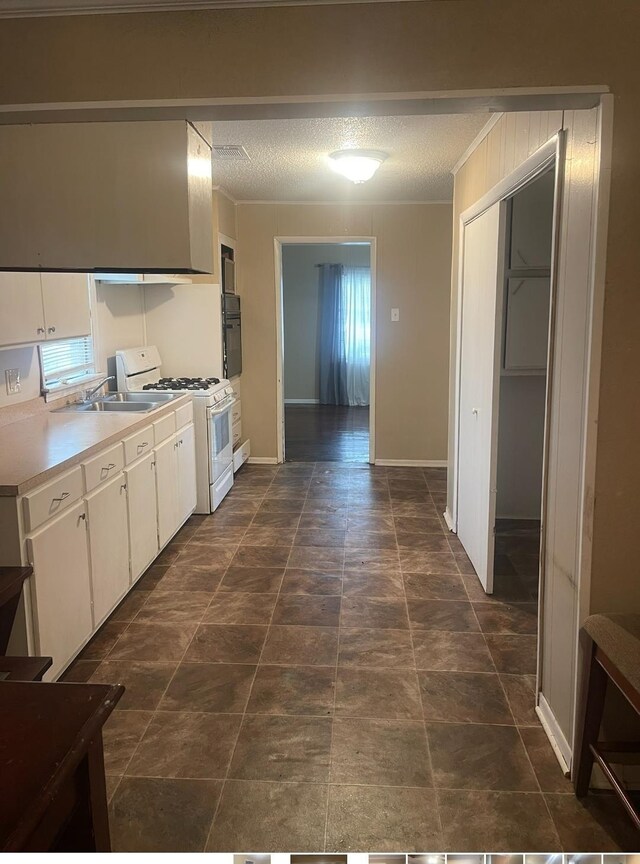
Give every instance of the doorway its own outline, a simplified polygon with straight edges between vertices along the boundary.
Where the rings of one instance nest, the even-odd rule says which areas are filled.
[[[548,651],[538,603],[544,603],[546,554],[545,521],[550,430],[552,423],[553,359],[555,346],[555,277],[558,253],[557,234],[561,204],[563,140],[560,136],[517,174],[509,178],[498,192],[463,217],[461,292],[459,331],[457,462],[457,534],[486,593],[503,602],[506,617],[496,625],[507,647],[518,651],[520,671],[531,679],[531,704],[545,723],[540,706],[544,704],[542,659]]]
[[[507,200],[498,408],[496,509],[495,516],[494,593],[508,601],[537,603],[539,594],[541,525],[544,478],[543,466],[546,417],[547,374],[549,367],[549,330],[555,175],[553,170],[548,170]]]
[[[282,438],[283,460],[294,462],[333,462],[366,463],[371,460],[372,370],[372,325],[373,303],[372,242],[362,239],[333,242],[318,240],[311,242],[301,239],[296,242],[281,242],[279,258],[282,322]]]

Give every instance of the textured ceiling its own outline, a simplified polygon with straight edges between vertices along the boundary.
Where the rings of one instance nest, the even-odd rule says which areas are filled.
[[[453,187],[451,169],[489,118],[487,114],[237,121],[214,122],[213,144],[241,144],[246,149],[251,161],[213,161],[213,181],[239,200],[335,201],[434,200],[451,200]],[[330,169],[328,157],[329,152],[353,147],[386,151],[388,157],[373,178],[365,184],[355,185]]]

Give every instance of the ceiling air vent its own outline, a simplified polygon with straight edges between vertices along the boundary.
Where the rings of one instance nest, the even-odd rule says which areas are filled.
[[[228,144],[213,144],[212,149],[212,158],[226,161],[233,160],[239,160],[248,161],[251,159],[242,145]]]

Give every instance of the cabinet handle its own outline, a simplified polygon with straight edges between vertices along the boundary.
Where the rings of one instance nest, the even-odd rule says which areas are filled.
[[[151,462],[151,467],[154,468],[155,468],[156,464],[156,461],[155,460]]]
[[[45,328],[43,327],[38,327],[36,331],[38,335],[39,334],[44,334],[45,332]]]
[[[66,499],[70,494],[70,492],[63,492],[60,497],[54,498],[52,499],[52,503],[59,503]]]
[[[79,515],[79,520],[82,520],[86,522],[86,513],[83,513]]]
[[[148,446],[148,442],[145,441],[137,445],[137,449],[138,453],[146,447]]]
[[[127,484],[125,483],[123,484],[122,484],[120,488],[122,492],[127,490]]]
[[[56,331],[56,330],[55,326],[50,326],[52,327],[49,327],[47,332],[50,333],[55,333]]]

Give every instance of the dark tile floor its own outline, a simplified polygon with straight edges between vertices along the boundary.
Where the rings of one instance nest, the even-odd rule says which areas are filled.
[[[285,451],[287,461],[303,462],[322,461],[355,462],[367,462],[369,458],[369,407],[321,405],[285,405]]]
[[[128,690],[104,730],[113,843],[116,850],[404,851],[629,850],[636,843],[619,808],[608,796],[591,796],[586,807],[575,800],[533,711],[536,631],[534,598],[530,594],[515,601],[484,595],[458,542],[442,525],[445,480],[443,471],[300,463],[278,467],[244,466],[224,504],[211,517],[193,517],[107,622],[68,674],[68,680],[123,682]]]

